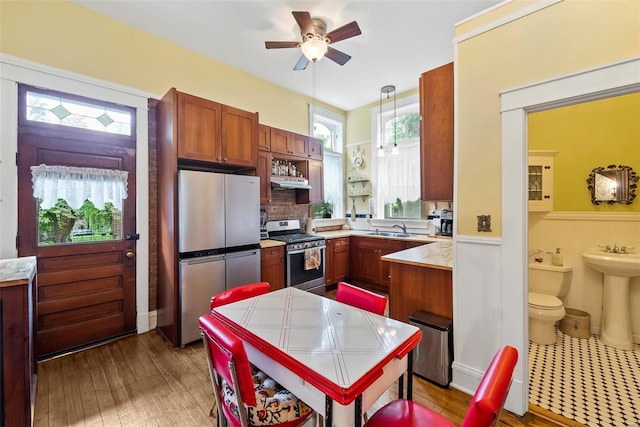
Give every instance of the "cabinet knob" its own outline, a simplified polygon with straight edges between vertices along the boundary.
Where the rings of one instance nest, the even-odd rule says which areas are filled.
[[[228,160],[226,156],[223,160],[225,162],[229,161]]]
[[[217,160],[220,161],[221,159],[220,155],[219,157],[218,155]]]

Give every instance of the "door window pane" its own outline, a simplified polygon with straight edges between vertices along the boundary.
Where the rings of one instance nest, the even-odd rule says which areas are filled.
[[[52,94],[32,91],[27,91],[26,100],[26,120],[92,130],[115,134],[131,136],[132,132],[132,120],[133,114],[130,110],[120,109],[110,106],[89,103]]]
[[[42,209],[41,204],[42,200],[38,198],[38,246],[49,246],[53,245],[122,240],[123,231],[122,220],[122,211],[115,208],[111,202],[106,202],[103,209],[97,209],[91,201],[85,200],[84,204],[78,209],[72,209],[64,199],[59,199],[55,205],[48,209]]]

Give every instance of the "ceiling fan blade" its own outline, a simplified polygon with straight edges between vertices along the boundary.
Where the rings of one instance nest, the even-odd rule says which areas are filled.
[[[296,70],[305,70],[307,66],[309,63],[309,61],[303,53],[296,64],[293,69]]]
[[[330,46],[329,46],[325,56],[340,65],[343,65],[351,59],[351,56],[345,53],[335,49]]]
[[[287,48],[292,48],[300,46],[300,42],[290,41],[266,41],[264,46],[268,49]]]
[[[361,31],[356,21],[353,21],[330,32],[325,35],[326,38],[330,39],[330,42],[333,43],[356,36],[361,34]]]
[[[309,12],[305,11],[293,11],[292,13],[301,30],[303,37],[307,34],[315,34],[313,23]]]

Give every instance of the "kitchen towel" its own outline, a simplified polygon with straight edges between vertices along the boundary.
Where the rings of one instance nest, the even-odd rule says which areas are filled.
[[[304,254],[304,261],[305,259],[304,268],[305,270],[318,269],[321,265],[321,253],[319,248],[308,248],[310,249],[305,249]]]

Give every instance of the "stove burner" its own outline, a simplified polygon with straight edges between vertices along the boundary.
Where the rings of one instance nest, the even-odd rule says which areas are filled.
[[[297,243],[313,241],[320,240],[324,240],[324,238],[320,236],[316,236],[299,233],[293,233],[295,234],[290,234],[274,235],[270,234],[270,239],[287,243],[287,244],[292,243]]]

